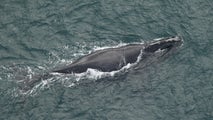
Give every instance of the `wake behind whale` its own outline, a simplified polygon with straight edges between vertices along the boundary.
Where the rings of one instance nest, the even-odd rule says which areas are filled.
[[[45,74],[36,76],[29,80],[24,81],[24,89],[28,89],[32,88],[35,84],[42,80],[47,79],[53,76],[53,73],[66,74],[72,74],[77,75],[82,73],[86,73],[87,71],[94,70],[104,73],[111,73],[125,69],[131,68],[131,65],[137,66],[138,63],[146,65],[148,60],[149,62],[151,58],[152,59],[157,59],[169,54],[170,53],[177,48],[182,45],[183,41],[181,37],[179,36],[175,36],[173,37],[163,38],[157,39],[147,43],[129,44],[122,46],[104,49],[95,51],[87,55],[81,57],[75,61],[68,65],[62,68],[55,70],[53,70]]]

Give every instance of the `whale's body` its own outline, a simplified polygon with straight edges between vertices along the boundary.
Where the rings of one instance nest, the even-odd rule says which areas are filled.
[[[163,38],[146,43],[142,44],[131,44],[115,48],[111,48],[100,50],[95,51],[90,54],[83,56],[72,63],[63,68],[39,75],[32,76],[29,81],[28,79],[27,79],[23,81],[24,84],[20,86],[22,90],[26,91],[32,88],[35,84],[36,83],[42,80],[47,79],[53,76],[52,72],[68,74],[77,73],[81,73],[85,72],[89,69],[95,69],[104,72],[108,72],[115,71],[119,70],[128,64],[135,63],[139,63],[139,62],[146,65],[148,63],[152,60],[168,54],[169,53],[174,49],[180,46],[183,42],[181,38],[182,37],[176,36],[175,37]]]
[[[135,63],[138,59],[138,57],[141,57],[141,61],[146,58],[150,55],[154,54],[158,54],[158,50],[159,51],[163,52],[162,56],[163,55],[167,53],[173,49],[181,45],[183,41],[182,40],[179,36],[175,36],[175,37],[164,38],[147,43],[141,44],[131,44],[115,48],[110,48],[96,51],[80,58],[69,65],[63,68],[56,70],[53,71],[53,72],[69,74],[70,73],[81,73],[86,72],[89,68],[94,69],[96,69],[103,72],[109,72],[118,70],[130,63]]]

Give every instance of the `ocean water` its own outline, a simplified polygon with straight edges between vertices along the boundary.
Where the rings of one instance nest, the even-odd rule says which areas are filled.
[[[132,1],[128,0],[77,0],[73,1],[65,0],[2,0],[0,4],[0,94],[0,119],[3,120],[213,120],[213,0],[136,0]],[[184,41],[184,45],[176,52],[164,60],[158,61],[143,68],[132,72],[127,72],[107,78],[101,78],[94,74],[83,78],[75,77],[68,75],[59,75],[40,81],[27,92],[21,91],[19,87],[22,83],[22,79],[31,79],[31,76],[44,74],[49,71],[67,64],[83,55],[87,54],[97,48],[109,47],[137,42],[146,42],[158,38],[171,36],[178,35],[183,37]]]

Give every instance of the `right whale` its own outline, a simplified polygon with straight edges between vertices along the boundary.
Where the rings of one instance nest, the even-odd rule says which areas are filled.
[[[81,57],[72,63],[63,68],[56,70],[50,71],[46,73],[41,74],[32,76],[33,77],[29,79],[25,79],[20,86],[21,90],[27,91],[34,87],[34,85],[38,82],[52,77],[54,75],[51,73],[57,73],[70,74],[81,73],[85,72],[89,69],[95,69],[103,72],[107,72],[116,71],[121,69],[124,67],[129,64],[136,63],[142,63],[142,65],[147,65],[153,61],[154,60],[159,58],[163,58],[163,56],[167,55],[177,48],[181,46],[183,42],[182,38],[179,36],[176,36],[172,37],[162,38],[145,43],[131,44],[115,48],[109,48],[95,51],[90,54]]]
[[[81,73],[86,72],[89,68],[91,69],[95,69],[104,72],[108,72],[115,71],[119,70],[128,64],[131,64],[137,62],[138,60],[142,61],[150,56],[158,54],[158,56],[163,56],[169,53],[183,44],[183,39],[179,36],[172,36],[174,37],[161,38],[147,43],[141,44],[131,44],[115,48],[109,48],[101,50],[98,50],[87,55],[83,56],[72,63],[63,68],[57,70],[53,70],[52,72],[68,74],[77,73]]]

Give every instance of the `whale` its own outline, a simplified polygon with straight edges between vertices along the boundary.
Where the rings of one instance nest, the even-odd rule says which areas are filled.
[[[136,63],[139,60],[141,62],[146,59],[150,56],[158,54],[159,56],[163,56],[167,54],[171,51],[175,49],[176,49],[183,44],[183,40],[182,37],[178,36],[171,36],[173,37],[169,37],[157,39],[149,42],[142,43],[138,43],[130,44],[114,48],[109,48],[95,51],[87,55],[81,57],[72,63],[62,68],[55,70],[51,71],[53,72],[66,74],[81,73],[85,72],[89,69],[95,69],[102,72],[108,72],[115,71],[119,70],[128,64]]]
[[[70,64],[69,64],[64,67],[46,72],[46,73],[35,75],[28,79],[29,78],[24,79],[19,86],[22,91],[27,91],[34,87],[34,85],[40,81],[53,77],[55,75],[52,73],[67,74],[78,74],[86,72],[90,69],[94,69],[103,72],[111,72],[120,70],[129,64],[134,64],[138,65],[140,63],[147,64],[154,59],[158,60],[158,58],[161,58],[168,55],[174,51],[178,48],[183,45],[183,40],[181,36],[171,36],[173,37],[168,37],[156,39],[149,42],[139,43],[129,44],[118,47],[108,48],[100,50],[97,50],[79,58]]]

